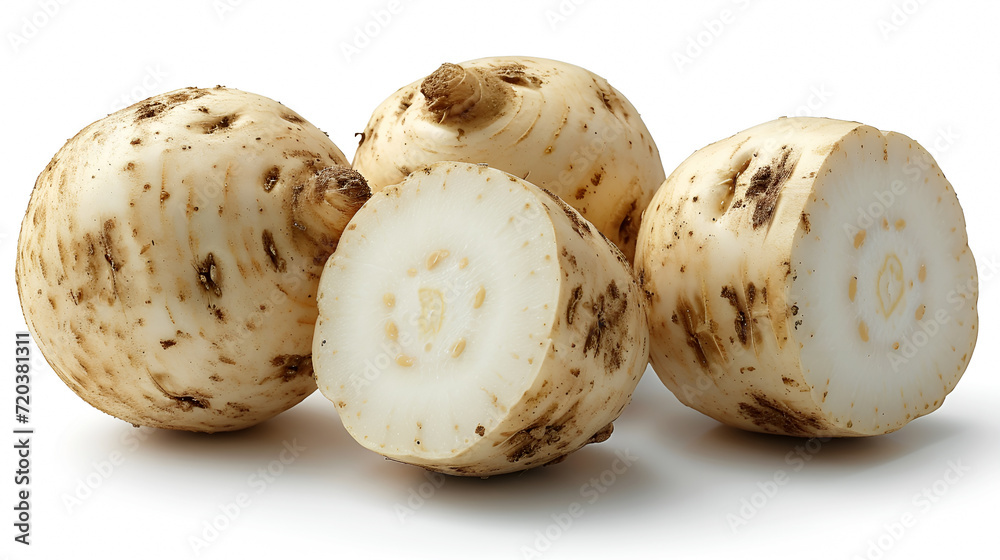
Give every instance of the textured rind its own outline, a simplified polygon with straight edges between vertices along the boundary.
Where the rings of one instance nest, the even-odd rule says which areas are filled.
[[[443,121],[429,109],[420,88],[422,79],[402,88],[385,100],[372,114],[352,163],[367,178],[375,191],[397,183],[414,170],[428,163],[446,160],[488,164],[555,193],[579,211],[623,251],[631,263],[643,210],[666,176],[655,143],[634,106],[602,77],[570,64],[539,58],[513,57],[491,57],[461,63],[462,67],[500,74],[515,92],[503,115],[486,125],[466,124],[455,120]]]
[[[822,409],[822,391],[810,387],[803,374],[795,328],[797,310],[793,301],[793,281],[800,273],[792,256],[796,240],[809,233],[809,203],[834,158],[848,139],[882,146],[889,136],[859,123],[817,118],[784,118],[754,127],[701,149],[681,164],[667,179],[645,212],[635,263],[636,273],[649,304],[652,364],[659,377],[681,402],[728,425],[752,431],[807,437],[867,436],[894,431],[910,420],[938,408],[943,399],[905,419],[880,426],[877,430],[860,429]]]
[[[555,321],[550,331],[546,357],[538,368],[531,386],[495,427],[485,432],[478,441],[453,457],[437,458],[415,455],[386,455],[390,458],[447,474],[466,476],[488,476],[518,471],[556,462],[590,442],[604,441],[610,433],[611,425],[627,404],[648,362],[649,339],[644,303],[625,256],[578,213],[552,194],[513,176],[487,167],[459,163],[443,162],[430,165],[414,176],[451,170],[456,173],[476,173],[526,188],[547,211],[537,219],[550,219],[554,229],[562,273]],[[338,408],[346,428],[358,442],[375,452],[384,453],[384,449],[354,429],[351,409]],[[330,383],[326,397],[337,403],[336,383]],[[364,223],[367,205],[352,224]],[[316,372],[323,391],[324,371]],[[370,201],[375,211],[381,194]],[[363,235],[361,226],[349,235]],[[321,300],[321,323],[326,320]],[[406,182],[391,189],[407,189]],[[317,329],[317,340],[327,337]],[[336,266],[332,258],[327,267]]]
[[[296,404],[315,389],[310,359],[311,331],[317,313],[313,295],[323,265],[347,221],[368,196],[367,188],[342,193],[316,172],[330,166],[346,164],[346,158],[323,133],[294,112],[267,98],[220,87],[212,89],[187,88],[153,97],[88,125],[59,151],[38,178],[20,231],[16,276],[25,319],[43,355],[66,384],[91,405],[135,425],[208,432],[234,430],[256,424]]]

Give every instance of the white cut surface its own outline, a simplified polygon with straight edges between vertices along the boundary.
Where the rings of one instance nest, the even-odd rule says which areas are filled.
[[[557,306],[560,278],[554,229],[534,195],[518,182],[502,180],[483,185],[482,178],[456,173],[444,178],[417,172],[405,186],[377,193],[356,217],[324,272],[319,289],[320,320],[317,325],[313,356],[319,389],[336,403],[347,428],[366,447],[385,454],[432,458],[452,456],[471,445],[478,426],[489,432],[532,384],[546,355]]]
[[[789,301],[795,308],[793,336],[801,345],[801,362],[804,376],[815,398],[830,420],[863,433],[880,433],[897,428],[911,419],[937,409],[963,373],[976,342],[976,272],[974,259],[968,248],[963,214],[954,191],[927,152],[902,134],[888,133],[883,141],[845,140],[841,151],[833,155],[803,213],[809,218],[810,234],[799,237],[792,249],[791,261],[796,274],[789,287]]]

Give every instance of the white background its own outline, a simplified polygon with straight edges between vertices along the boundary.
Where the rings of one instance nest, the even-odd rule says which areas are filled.
[[[440,64],[491,55],[524,54],[574,62],[606,77],[637,106],[657,142],[668,173],[692,151],[750,126],[784,115],[811,114],[854,120],[910,135],[932,150],[961,198],[981,281],[979,346],[964,379],[939,411],[888,436],[803,447],[806,441],[738,432],[681,406],[649,370],[608,442],[588,447],[557,466],[491,479],[428,479],[422,470],[386,461],[355,444],[341,426],[334,408],[318,394],[266,424],[234,434],[205,435],[134,429],[77,399],[40,359],[34,362],[31,547],[14,543],[13,372],[0,380],[2,426],[0,462],[0,555],[18,558],[201,558],[273,557],[402,558],[570,558],[655,556],[685,558],[927,558],[995,554],[1000,434],[997,407],[998,230],[997,105],[1000,59],[997,3],[900,0],[835,2],[767,1],[650,2],[545,0],[534,2],[267,2],[263,0],[132,2],[5,0],[0,9],[3,127],[0,137],[3,200],[0,230],[2,329],[12,371],[14,333],[24,328],[13,277],[16,238],[34,179],[63,142],[91,121],[149,95],[187,86],[230,86],[276,98],[325,130],[349,158],[373,108],[394,90],[434,70]],[[278,462],[285,445],[301,448],[287,465]],[[279,476],[257,474],[270,466]]]

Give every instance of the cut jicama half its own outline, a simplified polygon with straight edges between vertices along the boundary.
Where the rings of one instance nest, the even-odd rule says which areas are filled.
[[[347,430],[362,445],[392,459],[451,474],[482,476],[505,473],[554,462],[589,442],[604,440],[629,399],[648,361],[648,332],[642,298],[627,262],[617,249],[574,210],[548,192],[496,169],[464,163],[442,162],[418,170],[400,184],[381,191],[353,219],[324,270],[318,293],[319,318],[316,326],[313,359],[318,387],[336,406]]]
[[[802,436],[864,436],[891,432],[938,408],[963,374],[976,344],[978,282],[975,262],[968,246],[964,217],[954,190],[928,152],[908,137],[851,122],[814,118],[786,118],[760,125],[695,152],[666,181],[645,213],[635,268],[649,301],[652,366],[680,401],[726,424],[755,431]]]

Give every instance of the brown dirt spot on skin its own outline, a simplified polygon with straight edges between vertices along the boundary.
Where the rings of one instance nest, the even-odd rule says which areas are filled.
[[[170,339],[166,339],[164,340],[160,340],[160,343],[163,349],[167,349],[177,344],[176,340]]]
[[[542,448],[558,442],[560,438],[561,425],[546,425],[527,428],[516,433],[506,441],[513,447],[507,453],[508,462],[515,463],[533,456]]]
[[[596,187],[599,185],[603,177],[603,171],[599,171],[595,173],[595,174],[591,179],[590,181],[593,186]]]
[[[450,467],[444,467],[440,469],[434,468],[434,469],[425,467],[428,471],[435,472],[440,472],[446,474],[452,474],[464,476],[468,476],[475,473],[475,468],[470,466],[454,466]],[[482,477],[486,479],[486,476]]]
[[[624,320],[628,307],[628,300],[620,291],[616,283],[612,280],[604,292],[600,294],[590,304],[593,321],[588,331],[584,346],[584,357],[593,349],[595,357],[603,352],[605,369],[609,372],[619,369],[622,364],[622,343],[627,333],[627,326]]]
[[[235,121],[237,117],[236,115],[225,115],[213,122],[204,124],[204,130],[205,134],[213,134],[228,129]]]
[[[654,297],[654,293],[645,288],[646,280],[646,272],[644,268],[638,270],[637,277],[639,286],[643,293],[647,301],[651,303]]]
[[[798,161],[798,157],[791,148],[786,145],[781,147],[781,153],[773,159],[771,163],[760,167],[751,178],[746,194],[747,201],[755,204],[752,220],[753,229],[756,229],[771,222],[781,190],[791,176]]]
[[[748,307],[752,308],[755,302],[756,296],[756,288],[753,282],[749,282],[747,288],[747,295]]]
[[[615,109],[611,102],[614,98],[614,94],[611,92],[599,86],[598,87],[598,94],[600,98],[602,103],[610,113],[615,113]]]
[[[585,198],[587,193],[587,189],[585,187],[581,187],[576,191],[575,196],[576,200],[581,200]]]
[[[572,420],[578,405],[576,402],[561,418],[553,419],[557,405],[552,406],[527,427],[514,433],[502,443],[509,448],[506,455],[508,462],[515,463],[533,457],[540,449],[553,445],[559,441],[565,424]]]
[[[739,404],[739,408],[744,417],[767,432],[803,437],[815,435],[824,427],[824,423],[817,417],[813,415],[808,415],[795,410],[783,403],[769,398],[762,393],[752,392],[749,396],[753,399],[753,403],[744,402]]]
[[[195,391],[173,392],[166,390],[163,386],[163,380],[168,376],[165,374],[151,374],[150,378],[155,386],[160,392],[173,401],[184,411],[189,411],[195,408],[200,408],[204,409],[211,408],[209,400],[207,396]]]
[[[573,289],[567,306],[566,315],[566,320],[568,325],[572,325],[575,319],[579,302],[582,295],[582,285],[579,285]]]
[[[540,78],[527,72],[525,66],[519,63],[509,63],[501,65],[496,65],[491,68],[493,74],[503,81],[510,84],[519,86],[536,88],[541,86],[543,82]]]
[[[282,119],[295,124],[302,124],[306,121],[299,116],[294,114],[289,113],[281,115]]]
[[[284,259],[279,256],[274,240],[273,235],[270,231],[265,229],[262,234],[262,241],[264,249],[275,271],[280,272],[285,272],[286,268],[286,263]]]
[[[309,376],[313,374],[313,369],[311,359],[311,354],[307,355],[279,355],[274,357],[271,361],[271,365],[279,370],[277,377],[280,377],[283,382],[287,382],[299,376]]]
[[[167,104],[154,100],[148,100],[137,107],[135,114],[135,120],[136,122],[147,119],[154,118],[161,114],[170,108]]]
[[[558,196],[547,189],[541,188],[542,191],[550,197],[553,201],[557,203],[569,219],[575,232],[582,237],[586,237],[592,235],[591,231],[588,224],[582,216]]]
[[[130,145],[140,145],[142,141],[141,142],[141,138],[134,138],[134,139],[130,141]]]
[[[277,166],[273,166],[265,172],[262,181],[265,192],[271,192],[280,177],[280,170]]]
[[[485,427],[480,424],[479,426],[478,424],[475,430],[475,433],[481,437],[485,435]]]
[[[189,87],[170,94],[166,96],[167,102],[174,105],[180,104],[192,100],[198,99],[208,94],[207,90],[197,88]],[[225,89],[220,86],[218,86],[214,89]]]
[[[571,405],[560,417],[554,418],[558,405],[553,405],[540,415],[526,428],[512,434],[501,444],[507,447],[506,455],[508,462],[515,463],[534,457],[540,450],[553,446],[561,441],[558,450],[566,449],[575,438],[583,434],[578,431],[572,433],[566,429],[567,425],[572,426],[579,406],[578,402]],[[569,453],[562,453],[544,464],[552,464],[561,460]],[[609,428],[606,427],[593,436],[596,437]]]
[[[571,266],[578,269],[578,263],[575,255],[569,254],[567,249],[564,246],[561,252],[562,256],[566,258]]]
[[[124,267],[125,262],[120,256],[115,241],[114,231],[116,226],[115,219],[108,219],[103,224],[102,228],[95,236],[89,233],[84,235],[83,242],[71,250],[72,257],[75,261],[81,253],[87,255],[85,267],[86,275],[92,281],[101,276],[100,272],[106,265],[110,273],[111,286],[112,290],[106,301],[110,305],[117,299],[122,299],[119,291],[118,272]],[[44,279],[47,273],[44,260],[40,260],[37,264]]]
[[[221,272],[220,267],[215,263],[214,253],[208,253],[204,259],[195,266],[198,277],[198,281],[204,290],[218,297],[222,297],[221,278]]]
[[[637,237],[639,226],[639,222],[633,219],[633,215],[637,209],[637,201],[633,200],[620,223],[618,229],[620,241],[624,245],[629,245],[633,239]]]
[[[805,212],[802,212],[800,217],[801,225],[807,235],[811,230],[811,226],[809,218],[809,214]]]
[[[581,370],[578,368],[571,368],[569,373],[575,377],[579,377]]]
[[[795,380],[785,376],[782,376],[782,383],[788,386],[797,386],[798,384]]]
[[[232,402],[227,402],[226,405],[227,408],[231,408],[236,411],[241,415],[249,413],[252,410],[247,406],[240,403]]]
[[[416,94],[412,91],[405,96],[400,100],[400,104],[396,114],[399,116],[403,114],[412,104],[413,98]]]
[[[729,301],[736,311],[736,317],[734,320],[735,331],[741,343],[744,347],[748,346],[749,335],[750,331],[748,320],[749,316],[746,309],[743,306],[734,288],[730,286],[723,286],[720,296]]]
[[[208,400],[197,396],[189,395],[183,395],[181,396],[171,396],[171,398],[180,405],[183,410],[187,411],[193,408],[201,408],[203,409],[211,407]]]
[[[738,338],[743,346],[748,346],[748,336],[749,330],[746,313],[741,310],[737,312],[737,316],[734,321],[735,329]]]
[[[138,103],[135,110],[135,122],[155,118],[163,114],[177,106],[191,100],[199,98],[207,94],[207,91],[195,88],[187,88],[168,95],[161,95],[153,97]]]

